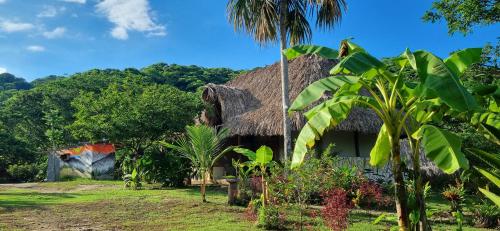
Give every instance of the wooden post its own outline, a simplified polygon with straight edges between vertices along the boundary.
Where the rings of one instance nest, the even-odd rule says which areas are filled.
[[[227,179],[225,180],[229,183],[228,192],[228,204],[231,205],[235,205],[237,201],[238,193],[238,185],[239,179]]]

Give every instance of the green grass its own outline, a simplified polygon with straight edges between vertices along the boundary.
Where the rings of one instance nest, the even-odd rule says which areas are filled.
[[[247,221],[244,216],[244,207],[226,206],[227,194],[225,190],[218,187],[209,188],[207,197],[210,203],[201,203],[198,187],[190,187],[174,189],[155,189],[151,188],[140,190],[129,190],[123,188],[123,183],[119,181],[96,181],[79,179],[74,181],[51,183],[28,184],[0,186],[0,230],[70,230],[74,229],[83,230],[87,229],[100,230],[259,230],[252,221]],[[376,211],[354,210],[350,215],[350,221],[349,230],[369,231],[374,230],[388,230],[397,223],[391,221],[383,221],[376,225],[370,224],[381,213]],[[313,218],[307,216],[302,218],[306,227],[310,230],[327,230],[319,217]],[[299,213],[293,209],[287,209],[287,222],[290,229],[297,229],[300,218]],[[429,200],[429,207],[436,210],[446,210],[450,208],[437,196]],[[454,224],[447,222],[435,222],[433,226],[434,230],[455,230]],[[464,228],[469,231],[482,229]]]

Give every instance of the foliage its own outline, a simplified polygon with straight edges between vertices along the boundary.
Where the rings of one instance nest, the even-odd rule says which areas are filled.
[[[325,198],[324,206],[321,210],[321,214],[325,222],[331,230],[346,230],[348,225],[349,212],[353,205],[352,205],[347,196],[347,193],[344,189],[336,188],[324,193],[323,197]]]
[[[186,126],[186,134],[178,139],[175,144],[163,143],[166,147],[170,148],[177,152],[184,158],[188,159],[196,172],[200,174],[202,179],[201,190],[202,198],[203,202],[206,202],[205,193],[206,179],[208,174],[210,175],[212,168],[218,159],[234,148],[232,147],[223,148],[224,140],[228,137],[229,132],[226,128],[222,128],[218,131],[214,128],[204,125],[197,125],[195,126]]]
[[[482,201],[482,203],[476,206],[474,210],[475,217],[474,221],[477,227],[486,228],[494,228],[498,227],[499,223],[500,215],[500,209],[497,205],[489,203],[488,201]]]
[[[262,194],[261,198],[263,207],[268,203],[269,196],[268,195],[268,191],[266,179],[267,172],[267,168],[273,164],[273,153],[272,149],[266,146],[262,146],[255,152],[248,149],[242,148],[234,148],[234,151],[247,157],[249,161],[245,163],[248,168],[253,169],[258,169],[259,173],[261,177],[261,184]]]
[[[97,105],[94,101],[113,85],[121,87],[129,82],[137,83],[136,89],[150,86],[150,91],[157,83],[158,92],[167,91],[168,85],[177,87],[184,91],[195,91],[201,86],[207,83],[223,83],[231,79],[240,72],[224,68],[206,68],[195,66],[188,66],[160,64],[155,64],[139,70],[131,68],[123,70],[108,69],[100,70],[96,69],[74,74],[70,76],[50,76],[27,83],[24,79],[6,73],[0,75],[0,123],[3,129],[19,143],[26,147],[23,151],[18,149],[16,156],[0,164],[0,172],[1,178],[5,179],[5,171],[7,163],[17,163],[21,158],[31,163],[38,160],[42,160],[48,150],[65,146],[71,146],[83,141],[91,141],[89,133],[83,136],[73,127],[78,109],[72,106],[73,102],[90,95],[96,98],[89,99],[89,105]],[[186,100],[185,104],[176,102],[172,105],[186,105],[196,103],[196,111],[188,108],[184,111],[178,111],[180,122],[175,124],[178,130],[183,128],[187,120],[191,121],[200,104],[197,95],[181,92],[174,99]],[[168,104],[169,100],[159,100],[150,102],[142,108],[154,108],[156,104]],[[151,119],[152,127],[160,124],[164,119],[160,115]],[[107,135],[97,134],[91,140],[107,138]],[[118,126],[112,120],[107,120],[109,126]],[[111,114],[104,110],[100,111],[104,114]],[[11,148],[2,146],[0,150]],[[164,128],[159,128],[155,130],[167,130]],[[145,110],[146,114],[152,111]],[[163,135],[164,131],[157,134]],[[27,155],[32,157],[26,159]]]
[[[157,63],[142,69],[139,71],[151,79],[152,82],[160,84],[167,84],[178,88],[185,91],[195,91],[199,88],[209,83],[222,84],[232,79],[242,71],[236,71],[226,68],[206,68],[195,66],[196,65],[185,66],[173,64],[169,65],[164,63]]]
[[[455,185],[449,185],[442,193],[443,197],[450,202],[451,208],[451,212],[457,212],[462,211],[465,198],[464,199],[465,194],[465,190],[463,186],[463,184],[457,182],[457,184]]]
[[[16,182],[29,182],[36,181],[37,179],[37,174],[40,172],[36,163],[32,163],[30,164],[13,164],[8,166],[7,171],[7,172],[10,176],[11,180],[15,181]]]
[[[409,222],[407,202],[399,140],[402,134],[412,134],[409,140],[412,153],[414,176],[416,182],[417,202],[422,214],[426,212],[422,189],[419,147],[423,144],[425,155],[447,173],[452,173],[461,168],[467,169],[470,165],[461,150],[461,139],[454,134],[429,124],[434,121],[440,121],[444,113],[471,113],[481,110],[472,94],[461,83],[459,78],[470,65],[480,60],[481,49],[473,48],[458,51],[443,60],[429,52],[423,51],[411,52],[407,49],[402,55],[393,59],[400,71],[396,71],[369,54],[364,49],[349,41],[343,41],[341,45],[341,60],[330,72],[333,76],[316,81],[301,92],[290,108],[291,112],[300,111],[318,101],[325,92],[332,92],[332,96],[306,112],[307,122],[300,132],[295,146],[292,167],[297,167],[302,163],[307,152],[323,134],[326,129],[336,126],[347,118],[352,108],[356,106],[364,107],[374,111],[383,122],[375,145],[370,154],[370,163],[379,167],[391,161],[395,187],[395,197],[400,229],[408,229]],[[403,70],[408,67],[413,69],[417,78],[410,80]],[[359,94],[361,87],[369,92],[369,96]],[[426,223],[425,216],[421,216],[422,224]],[[306,55],[310,49],[301,49]]]
[[[438,0],[432,3],[432,8],[426,12],[422,19],[425,21],[435,23],[442,19],[446,20],[448,27],[448,33],[453,34],[459,32],[465,35],[471,33],[476,25],[487,25],[494,24],[500,21],[500,10],[497,0]]]
[[[285,225],[285,220],[284,213],[280,210],[284,209],[278,205],[276,205],[272,203],[271,203],[266,206],[260,206],[258,210],[258,225],[266,229],[267,230],[283,230]]]
[[[11,74],[7,73],[3,73],[1,74],[0,75],[0,91],[5,90],[27,90],[31,88],[31,84],[27,82],[26,81],[25,79],[17,77]]]

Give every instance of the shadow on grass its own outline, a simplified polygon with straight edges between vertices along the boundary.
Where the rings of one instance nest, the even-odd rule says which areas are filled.
[[[41,206],[60,203],[60,201],[66,199],[74,198],[78,195],[67,193],[53,193],[31,192],[0,192],[0,208],[4,208],[10,210],[17,208],[40,208]]]

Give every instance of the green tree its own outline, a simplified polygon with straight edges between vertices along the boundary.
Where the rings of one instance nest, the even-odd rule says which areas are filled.
[[[449,35],[459,32],[465,35],[470,33],[473,31],[473,27],[479,25],[489,25],[494,24],[500,21],[500,4],[498,0],[438,0],[432,3],[432,8],[425,13],[423,17],[423,21],[435,23],[443,18],[447,23]]]
[[[13,90],[11,89],[20,90],[26,90],[31,88],[31,84],[27,82],[26,81],[25,79],[17,77],[11,74],[7,73],[3,73],[1,74],[0,75],[0,90]]]
[[[176,151],[185,158],[190,160],[193,168],[202,176],[201,191],[202,201],[206,203],[206,191],[207,175],[210,175],[212,168],[218,159],[222,157],[225,154],[233,149],[233,147],[228,147],[223,150],[223,141],[228,137],[229,133],[228,129],[223,128],[218,131],[215,129],[206,125],[197,125],[195,126],[187,126],[185,135],[177,140],[175,144],[163,143],[166,147],[170,148]]]
[[[340,22],[342,15],[342,11],[346,9],[346,4],[344,0],[255,0],[251,1],[245,0],[229,0],[227,7],[227,12],[229,20],[234,26],[235,30],[243,31],[251,35],[260,44],[273,43],[279,40],[280,48],[281,75],[282,91],[284,151],[284,158],[288,160],[288,155],[291,150],[291,128],[290,120],[287,115],[289,106],[289,94],[288,67],[287,58],[281,53],[287,48],[289,44],[294,45],[311,40],[312,32],[308,19],[310,14],[316,17],[316,25],[320,27],[329,29],[333,28],[336,23]]]
[[[313,83],[301,92],[290,108],[291,111],[301,111],[320,99],[326,91],[333,92],[333,96],[305,113],[307,122],[297,138],[291,167],[297,167],[303,160],[306,153],[322,135],[327,128],[335,126],[348,117],[353,106],[362,106],[374,111],[383,122],[376,142],[370,153],[370,163],[378,167],[390,161],[394,178],[396,207],[400,230],[409,230],[409,211],[400,150],[400,138],[402,134],[408,134],[412,153],[417,206],[413,212],[418,215],[420,222],[420,229],[428,229],[426,217],[419,163],[419,147],[422,146],[427,157],[446,173],[452,173],[461,168],[468,169],[468,162],[461,150],[461,140],[457,135],[434,126],[429,123],[442,117],[443,110],[451,110],[457,113],[464,113],[478,110],[478,105],[472,96],[459,81],[459,76],[473,63],[479,60],[482,49],[466,49],[455,53],[443,61],[431,53],[424,51],[411,52],[407,50],[399,57],[393,60],[399,67],[398,71],[392,72],[385,64],[369,54],[362,48],[348,41],[344,41],[341,46],[342,59],[329,73],[335,75]],[[324,52],[329,49],[313,46],[307,47],[291,47],[286,53],[290,59],[302,54],[313,53],[331,58],[336,58],[336,51]],[[415,82],[407,81],[403,69],[410,67],[418,74]],[[369,97],[359,93],[361,89],[368,90]]]
[[[140,79],[128,79],[122,84],[113,84],[101,93],[84,93],[74,100],[72,104],[76,110],[74,123],[68,127],[78,140],[85,140],[93,142],[108,140],[128,151],[134,163],[144,155],[144,151],[157,141],[164,139],[182,130],[184,126],[191,123],[199,110],[201,103],[195,94],[181,91],[176,88],[166,85],[144,85]]]

